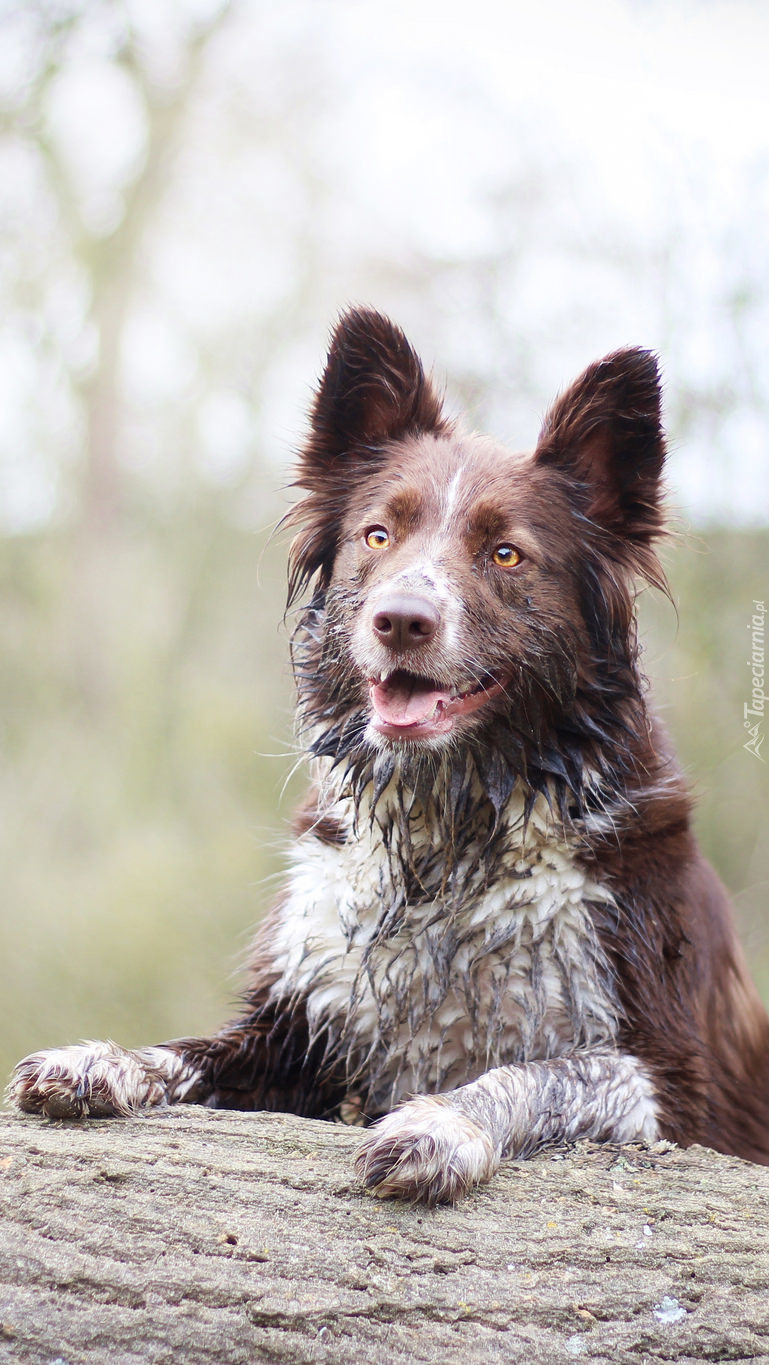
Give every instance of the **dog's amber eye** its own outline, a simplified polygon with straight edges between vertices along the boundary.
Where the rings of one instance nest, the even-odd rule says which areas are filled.
[[[390,542],[390,538],[386,529],[380,526],[376,526],[369,529],[365,534],[365,542],[368,547],[374,550],[380,550],[388,548]]]
[[[513,546],[509,544],[501,544],[494,549],[492,556],[493,563],[499,567],[506,568],[511,568],[516,566],[521,562],[522,557],[519,551]]]

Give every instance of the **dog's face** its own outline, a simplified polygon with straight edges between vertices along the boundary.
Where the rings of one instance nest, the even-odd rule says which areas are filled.
[[[658,487],[664,452],[655,359],[644,351],[624,351],[592,366],[552,408],[533,454],[512,454],[486,437],[460,434],[443,415],[440,401],[403,335],[382,316],[357,310],[340,321],[313,409],[311,434],[302,456],[299,482],[309,492],[292,517],[302,528],[292,547],[292,590],[312,581],[320,591],[322,650],[315,658],[313,716],[340,720],[369,746],[415,751],[458,744],[472,734],[496,735],[503,720],[526,747],[541,751],[552,728],[583,725],[591,689],[611,694],[619,644],[627,652],[632,620],[631,575],[656,576],[651,541],[661,528]]]
[[[554,699],[566,700],[574,684],[579,600],[565,535],[570,518],[563,494],[529,456],[514,456],[484,438],[448,435],[408,437],[391,447],[378,473],[361,479],[353,489],[343,517],[329,588],[337,639],[345,644],[360,679],[361,704],[368,708],[368,740],[411,745],[442,742],[476,728],[513,704],[524,721],[531,697],[531,675],[536,675]]]

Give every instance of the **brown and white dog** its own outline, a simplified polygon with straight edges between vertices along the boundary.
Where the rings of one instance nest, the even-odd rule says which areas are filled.
[[[358,1173],[378,1193],[426,1201],[452,1200],[492,1175],[503,1159],[582,1137],[617,1142],[666,1138],[769,1162],[769,1023],[742,963],[726,895],[692,839],[689,797],[667,744],[645,703],[635,634],[633,581],[664,585],[653,546],[662,528],[660,485],[664,456],[657,363],[646,350],[622,349],[590,367],[551,408],[533,453],[518,454],[454,426],[404,335],[379,313],[355,309],[339,321],[314,405],[297,481],[306,494],[292,514],[290,601],[310,590],[293,639],[300,731],[311,760],[313,787],[298,816],[286,889],[258,932],[243,1012],[212,1038],[178,1040],[136,1051],[96,1042],[34,1054],[17,1067],[9,1094],[20,1109],[56,1118],[119,1115],[180,1101],[242,1109],[282,1109],[325,1118],[353,1108],[365,1119],[381,1119],[363,1137]]]

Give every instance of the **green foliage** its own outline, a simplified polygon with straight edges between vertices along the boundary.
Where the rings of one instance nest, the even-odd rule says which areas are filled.
[[[277,870],[285,828],[277,807],[291,759],[291,709],[283,616],[282,552],[206,514],[171,528],[148,526],[111,549],[84,599],[90,615],[82,619],[81,545],[54,535],[0,542],[0,610],[4,656],[1,686],[3,759],[1,784],[4,909],[0,931],[0,988],[4,1001],[0,1069],[29,1048],[90,1035],[115,1035],[130,1042],[205,1029],[223,1021],[239,988],[233,969],[272,890],[260,884]]]
[[[167,526],[138,517],[107,545],[84,546],[82,532],[0,540],[0,710],[3,913],[0,923],[0,988],[3,1000],[0,1072],[30,1049],[98,1035],[135,1045],[218,1026],[232,1007],[252,926],[270,902],[299,776],[281,802],[281,789],[292,766],[291,695],[283,611],[285,544],[239,530],[211,504],[191,506]],[[704,845],[735,896],[752,967],[765,994],[769,994],[769,951],[765,913],[769,860],[763,826],[769,798],[769,767],[743,750],[742,706],[749,692],[745,642],[752,600],[767,593],[760,569],[769,562],[769,532],[718,532],[673,548],[668,567],[681,614],[645,593],[641,607],[648,644],[645,660],[659,705],[699,794],[698,825]]]

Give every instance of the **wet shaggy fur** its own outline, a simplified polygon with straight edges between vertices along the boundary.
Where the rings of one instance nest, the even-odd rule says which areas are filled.
[[[379,313],[353,309],[337,326],[300,458],[289,581],[299,732],[310,761],[310,790],[298,813],[285,890],[258,932],[243,1011],[214,1037],[179,1040],[134,1052],[99,1042],[35,1054],[18,1065],[9,1094],[23,1111],[79,1119],[185,1100],[221,1107],[282,1109],[372,1123],[362,1141],[358,1174],[376,1193],[432,1202],[455,1199],[494,1173],[502,1159],[578,1138],[696,1142],[769,1163],[769,1023],[743,965],[726,894],[692,839],[689,797],[665,737],[649,709],[638,664],[634,606],[637,583],[665,588],[654,545],[664,527],[660,488],[665,454],[656,360],[643,349],[623,349],[590,366],[549,410],[533,453],[516,454],[453,423],[403,333]]]

